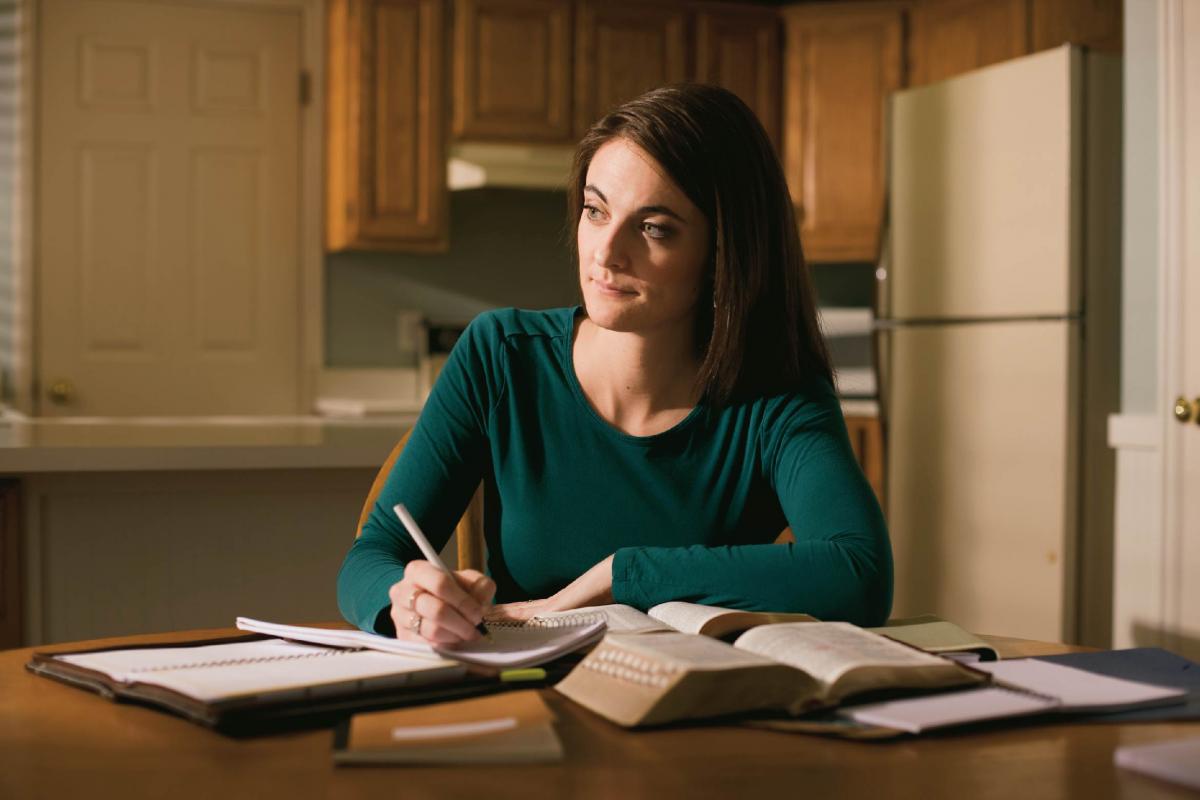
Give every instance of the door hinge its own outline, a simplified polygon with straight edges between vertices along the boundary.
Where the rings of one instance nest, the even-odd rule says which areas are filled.
[[[299,77],[299,101],[301,106],[307,106],[311,100],[311,74],[307,71],[301,71]]]

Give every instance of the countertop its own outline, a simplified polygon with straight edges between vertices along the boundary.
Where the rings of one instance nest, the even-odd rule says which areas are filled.
[[[416,423],[416,413],[348,418],[314,416],[177,418],[119,418],[109,417],[29,418],[10,413],[0,413],[0,475],[44,473],[166,470],[378,468],[400,437]],[[846,399],[842,405],[846,416],[873,416],[878,412],[875,401]]]
[[[416,414],[374,418],[274,417],[154,418],[125,419],[109,418],[32,419],[12,415],[0,416],[0,474],[160,470],[374,468],[378,468],[400,437],[415,424]]]

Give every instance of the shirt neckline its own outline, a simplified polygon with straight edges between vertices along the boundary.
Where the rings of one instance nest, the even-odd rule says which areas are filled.
[[[569,313],[564,316],[564,328],[562,332],[560,357],[562,361],[567,382],[577,402],[587,416],[610,436],[626,443],[645,446],[652,445],[673,438],[694,424],[695,420],[701,416],[703,409],[703,401],[697,403],[684,418],[666,430],[646,436],[633,435],[621,430],[601,416],[590,403],[582,389],[574,366],[573,345],[575,333],[575,320],[585,313],[583,306],[577,305],[566,309]]]

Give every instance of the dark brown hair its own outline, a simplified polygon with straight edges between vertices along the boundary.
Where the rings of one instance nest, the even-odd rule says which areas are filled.
[[[817,322],[814,299],[785,177],[769,138],[754,113],[731,91],[708,85],[682,84],[655,89],[611,111],[591,127],[577,147],[568,187],[568,224],[572,251],[578,264],[576,232],[582,212],[583,192],[590,163],[600,146],[617,137],[625,139],[649,154],[704,215],[709,224],[711,303],[706,290],[698,303],[696,341],[702,361],[698,378],[700,391],[709,403],[718,405],[795,390],[819,376],[832,383],[829,356]]]

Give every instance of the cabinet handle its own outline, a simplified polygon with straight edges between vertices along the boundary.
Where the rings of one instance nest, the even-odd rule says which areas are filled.
[[[1174,415],[1177,420],[1182,423],[1193,422],[1200,424],[1200,396],[1190,401],[1186,397],[1181,395],[1176,399],[1174,407]]]

